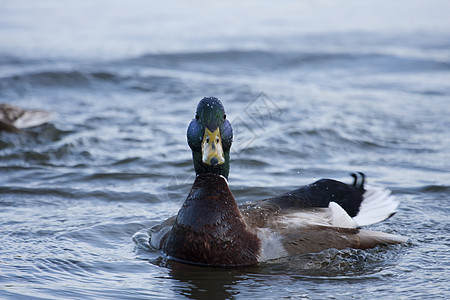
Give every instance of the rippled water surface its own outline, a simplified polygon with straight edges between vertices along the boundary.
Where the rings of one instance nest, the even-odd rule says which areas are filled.
[[[401,298],[449,298],[450,208],[450,6],[446,1],[364,1],[250,2],[234,1],[218,4],[199,1],[163,4],[144,1],[113,2],[109,1],[1,1],[0,12],[0,102],[55,112],[53,122],[29,129],[25,134],[0,133],[0,298],[64,299],[223,298],[255,299],[260,298]],[[168,260],[148,245],[149,229],[177,212],[193,181],[193,168],[185,134],[199,100],[206,95],[221,98],[236,134],[231,155],[230,187],[239,203],[276,195],[326,176],[350,182],[349,172],[364,171],[370,184],[389,187],[401,202],[396,216],[370,228],[408,236],[408,244],[366,250],[333,250],[272,261],[252,268],[223,269],[189,266]]]

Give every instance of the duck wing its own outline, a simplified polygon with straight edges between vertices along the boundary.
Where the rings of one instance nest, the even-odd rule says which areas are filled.
[[[365,177],[363,173],[359,173],[359,178],[356,174],[352,174],[355,180],[352,184],[348,184],[338,181],[330,179],[322,179],[313,183],[279,196],[244,204],[240,206],[242,213],[246,216],[248,221],[256,227],[263,227],[269,216],[278,215],[285,215],[297,211],[308,209],[328,208],[330,203],[334,203],[341,207],[345,212],[359,227],[374,224],[382,221],[394,215],[398,205],[398,203],[387,189],[376,187],[364,187]],[[343,218],[348,221],[348,217]]]

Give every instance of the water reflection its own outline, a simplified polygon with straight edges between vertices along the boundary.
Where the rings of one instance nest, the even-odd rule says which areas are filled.
[[[248,274],[248,272],[257,269],[257,267],[229,268],[210,268],[199,266],[195,266],[173,261],[167,261],[166,265],[170,270],[169,274],[173,280],[177,280],[180,284],[175,285],[174,288],[178,293],[192,299],[210,299],[213,294],[215,299],[229,299],[235,297],[239,292],[233,287],[241,282],[244,274]]]
[[[270,289],[277,285],[278,291],[295,298],[308,298],[308,292],[299,286],[312,283],[320,285],[337,281],[344,282],[357,279],[378,281],[391,275],[390,267],[395,267],[398,262],[399,247],[378,247],[368,251],[349,249],[340,250],[330,249],[319,253],[302,255],[275,260],[252,267],[232,268],[214,268],[192,265],[170,260],[161,256],[150,262],[160,267],[168,269],[168,277],[172,282],[172,290],[178,295],[182,295],[190,299],[226,299],[235,298],[239,295],[243,297],[248,294],[253,296],[258,295],[265,297],[270,293]]]

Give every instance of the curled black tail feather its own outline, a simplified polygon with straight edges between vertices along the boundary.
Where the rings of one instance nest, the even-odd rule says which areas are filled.
[[[366,177],[364,173],[360,172],[356,173],[351,173],[351,178],[352,176],[354,180],[353,182],[353,186],[364,191],[365,191],[364,187],[365,181],[365,177]]]
[[[358,176],[354,173],[349,174],[354,178],[354,180],[352,185],[355,186],[356,186],[358,177],[356,177]]]
[[[361,172],[357,172],[361,175],[361,180],[360,187],[362,190],[366,190],[364,189],[365,179],[365,174]]]

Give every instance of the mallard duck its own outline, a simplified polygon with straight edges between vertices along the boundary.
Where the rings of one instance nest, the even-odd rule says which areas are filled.
[[[329,179],[323,179],[280,196],[245,204],[238,206],[228,184],[230,152],[233,136],[231,124],[227,119],[223,105],[216,97],[202,98],[198,105],[195,117],[191,122],[187,131],[187,138],[192,154],[196,177],[191,189],[178,214],[152,229],[150,243],[152,247],[163,251],[169,258],[189,263],[213,266],[245,266],[283,257],[316,252],[331,248],[342,249],[347,248],[366,249],[381,244],[391,244],[402,243],[406,241],[405,237],[359,228],[387,219],[394,214],[398,204],[386,189],[378,188],[365,188],[365,174],[353,174],[353,183],[349,184]]]
[[[53,118],[53,114],[50,112],[39,110],[26,110],[16,106],[5,104],[0,103],[0,132],[2,130],[15,133],[19,132],[23,129],[36,126],[41,125],[48,122]]]

